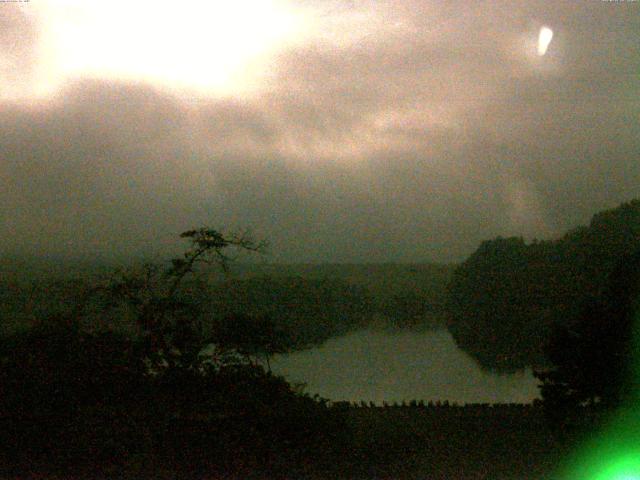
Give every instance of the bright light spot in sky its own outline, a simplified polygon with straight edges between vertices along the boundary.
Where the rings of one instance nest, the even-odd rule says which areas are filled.
[[[268,72],[271,56],[281,48],[300,38],[304,32],[305,16],[283,0],[192,0],[188,2],[139,0],[49,0],[33,3],[34,11],[41,19],[45,61],[50,85],[56,85],[69,78],[86,77],[145,81],[173,88],[196,90],[201,93],[225,94],[252,91]]]
[[[538,44],[537,51],[539,56],[542,56],[546,54],[548,48],[551,41],[553,37],[553,32],[551,28],[544,26],[540,29],[538,40]]]

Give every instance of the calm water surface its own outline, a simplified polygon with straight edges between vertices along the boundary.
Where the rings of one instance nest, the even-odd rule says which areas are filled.
[[[276,357],[271,364],[274,372],[285,376],[290,381],[307,383],[306,392],[333,400],[372,401],[378,403],[417,399],[432,400],[447,400],[460,403],[473,402],[529,402],[538,397],[537,381],[530,370],[511,375],[496,375],[482,371],[472,358],[457,348],[450,334],[445,330],[426,332],[400,332],[394,333],[364,330],[330,340],[321,346],[311,350]]]

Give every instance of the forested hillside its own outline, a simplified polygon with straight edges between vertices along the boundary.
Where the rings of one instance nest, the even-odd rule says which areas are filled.
[[[453,266],[430,264],[295,264],[231,263],[227,274],[205,269],[197,280],[186,280],[183,294],[200,305],[203,325],[210,326],[236,314],[247,314],[256,318],[268,318],[281,333],[287,337],[295,349],[317,345],[334,336],[365,327],[396,329],[423,329],[444,328],[445,322],[446,286],[453,270]],[[0,287],[2,330],[9,331],[31,323],[52,313],[62,313],[77,303],[82,292],[81,285],[90,285],[113,274],[113,266],[96,263],[66,263],[66,269],[53,260],[22,260],[13,258],[0,262]],[[111,325],[115,322],[126,326],[130,314],[122,310],[117,318],[110,319]]]
[[[640,246],[640,200],[633,200],[616,208],[596,214],[588,226],[576,228],[557,240],[527,243],[521,238],[499,238],[483,242],[475,252],[456,269],[449,287],[448,327],[458,345],[472,356],[485,368],[498,371],[512,371],[528,366],[541,366],[545,364],[543,351],[553,326],[575,322],[588,302],[593,301],[603,293],[609,274],[622,257]]]
[[[261,304],[256,297],[252,304],[255,309],[262,310],[278,299],[278,291],[286,303],[291,288],[298,289],[305,285],[312,289],[318,288],[321,283],[324,289],[342,289],[345,293],[346,297],[366,306],[369,321],[388,328],[439,328],[445,325],[446,288],[454,268],[452,265],[444,265],[424,263],[419,264],[233,264],[227,282],[233,290],[251,291],[255,297],[267,296],[270,304]],[[309,301],[318,297],[310,291]],[[273,294],[266,293],[271,289],[275,290]],[[236,296],[234,300],[244,301]]]

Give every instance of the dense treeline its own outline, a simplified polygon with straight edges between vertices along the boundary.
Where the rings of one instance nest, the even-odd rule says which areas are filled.
[[[443,265],[427,263],[415,264],[322,264],[318,265],[304,264],[275,264],[233,265],[231,269],[234,278],[243,280],[256,277],[267,277],[276,283],[295,278],[302,278],[308,281],[330,281],[355,288],[368,297],[373,316],[377,325],[393,329],[398,328],[442,328],[445,324],[445,308],[447,301],[447,285],[455,268],[451,265]]]
[[[640,396],[640,375],[638,371],[638,360],[640,356],[639,326],[640,316],[640,246],[634,252],[624,255],[610,274],[604,291],[585,306],[577,321],[555,327],[546,352],[551,364],[550,368],[538,370],[535,375],[542,381],[541,392],[546,414],[557,434],[565,438],[587,433],[603,426],[613,413],[620,409],[632,412],[623,422],[631,427],[631,422],[637,419],[638,400]],[[583,415],[586,407],[592,414],[591,422],[585,424]]]
[[[424,405],[417,401],[393,408],[357,408],[307,395],[268,371],[268,359],[272,354],[300,346],[284,327],[307,314],[318,317],[327,329],[346,327],[331,324],[332,315],[339,315],[347,325],[356,325],[370,306],[363,291],[342,282],[285,277],[270,298],[261,297],[274,283],[262,277],[216,284],[219,290],[211,290],[208,279],[197,276],[196,265],[205,260],[221,261],[218,255],[228,248],[259,249],[245,238],[227,238],[212,230],[202,229],[183,233],[192,247],[166,268],[151,264],[115,272],[96,282],[51,283],[51,291],[17,289],[26,294],[19,300],[26,309],[23,321],[4,330],[0,338],[0,470],[3,478],[212,478],[243,479],[413,477],[448,478],[456,474],[521,476],[532,473],[531,462],[536,460],[540,474],[550,463],[550,447],[543,424],[530,425],[539,410],[514,406],[498,408],[485,405],[456,407],[445,402]],[[234,308],[225,310],[225,304],[204,298],[212,293],[229,294]],[[480,432],[489,432],[478,446],[468,442]],[[38,302],[56,303],[59,308],[49,311]],[[220,309],[212,321],[206,322],[213,307]],[[320,335],[300,343],[320,341]],[[273,320],[282,314],[287,322]],[[270,304],[274,310],[259,309]]]
[[[394,329],[426,329],[443,328],[445,319],[446,285],[454,268],[429,264],[401,265],[291,265],[231,264],[227,276],[205,267],[197,278],[186,279],[180,293],[199,306],[198,311],[202,322],[210,326],[225,321],[226,316],[247,313],[254,318],[267,318],[274,323],[281,336],[287,336],[293,350],[317,345],[328,339],[367,326]],[[101,264],[70,264],[66,271],[54,262],[26,263],[13,258],[0,266],[0,314],[5,318],[0,331],[13,331],[33,322],[35,318],[47,314],[68,312],[76,302],[83,285],[113,272]],[[121,304],[119,311],[110,310],[111,321],[119,323],[124,328],[132,322],[131,305]],[[139,271],[148,267],[138,266]]]
[[[269,360],[273,355],[316,345],[329,338],[368,325],[379,315],[396,327],[435,326],[445,307],[442,287],[450,269],[403,267],[366,271],[367,267],[344,267],[341,275],[260,272],[227,277],[195,269],[205,259],[228,270],[226,248],[260,250],[260,246],[243,237],[226,238],[213,230],[201,229],[183,233],[192,247],[166,267],[149,264],[113,272],[87,284],[85,274],[62,282],[59,274],[34,283],[29,275],[6,279],[0,291],[0,467],[5,477],[54,476],[65,478],[322,478],[376,476],[447,478],[460,474],[542,479],[558,459],[544,415],[555,429],[590,428],[598,405],[608,407],[629,396],[626,382],[631,319],[637,307],[640,248],[640,200],[594,216],[590,226],[576,229],[558,240],[527,244],[520,238],[488,240],[454,272],[449,291],[450,330],[459,345],[490,369],[508,371],[528,365],[555,367],[539,371],[544,401],[529,405],[469,405],[416,401],[388,404],[332,402],[307,395],[270,372]],[[412,284],[422,277],[422,287]],[[537,471],[527,470],[536,461]]]
[[[186,280],[182,294],[199,305],[200,322],[209,327],[223,324],[231,316],[248,312],[254,321],[270,324],[290,350],[318,345],[328,338],[370,325],[398,328],[438,328],[446,324],[458,345],[487,369],[508,372],[529,366],[542,367],[548,363],[543,350],[555,326],[572,323],[580,316],[586,302],[601,295],[609,273],[620,257],[639,244],[640,202],[636,200],[594,216],[589,226],[576,228],[558,240],[526,242],[521,238],[499,238],[483,242],[475,252],[457,268],[425,264],[405,265],[288,265],[242,264],[232,265],[230,277],[211,272],[195,280]],[[5,273],[10,266],[4,265],[0,310],[5,319],[1,327],[4,332],[17,329],[45,313],[64,314],[76,301],[78,287],[99,265],[85,266],[76,270],[71,283],[59,265],[52,263],[47,268],[49,276],[41,276],[33,268],[15,279]],[[111,320],[126,326],[132,319],[131,306],[123,304],[119,311],[110,310]]]
[[[477,250],[455,270],[449,288],[448,327],[458,345],[472,356],[485,368],[498,371],[512,371],[526,366],[543,367],[548,363],[543,352],[553,329],[560,325],[570,325],[578,320],[587,304],[603,295],[611,273],[620,260],[640,245],[640,200],[635,200],[594,216],[589,226],[575,229],[558,240],[525,243],[522,238],[500,238],[483,242]]]
[[[201,322],[200,303],[192,301],[194,284],[184,280],[196,275],[196,266],[202,262],[215,262],[225,266],[227,249],[258,251],[261,247],[245,237],[225,237],[214,230],[202,229],[183,233],[191,245],[182,258],[174,259],[168,268],[150,265],[137,269],[118,272],[93,285],[75,284],[73,295],[57,291],[69,302],[55,312],[30,311],[30,323],[4,332],[0,339],[0,471],[3,478],[59,477],[66,478],[281,478],[305,476],[308,467],[318,471],[332,464],[348,435],[341,412],[328,408],[327,400],[309,397],[263,368],[257,358],[274,354],[272,336],[244,336],[229,329],[222,331]]]
[[[224,318],[236,317],[240,314],[245,314],[254,319],[268,319],[274,324],[274,328],[286,337],[289,349],[296,350],[318,345],[330,338],[367,325],[373,313],[373,305],[370,297],[365,289],[339,280],[323,279],[305,279],[301,277],[271,277],[261,276],[238,280],[230,280],[212,285],[209,291],[207,303],[207,310],[213,322],[224,323]]]
[[[542,403],[538,400],[532,403],[470,403],[460,404],[456,402],[450,402],[447,400],[431,400],[427,401],[414,399],[409,401],[404,400],[400,402],[396,401],[390,402],[384,401],[380,404],[372,401],[341,401],[329,403],[332,408],[343,409],[390,409],[405,408],[426,410],[437,413],[443,410],[453,409],[468,413],[473,412],[486,415],[492,415],[497,412],[507,411],[514,412],[521,411],[519,412],[538,410],[542,409]]]

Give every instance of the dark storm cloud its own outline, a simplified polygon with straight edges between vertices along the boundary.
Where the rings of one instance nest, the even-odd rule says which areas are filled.
[[[82,81],[68,87],[47,107],[0,106],[2,232],[5,251],[89,254],[96,251],[130,253],[151,245],[160,250],[182,229],[201,224],[250,228],[271,240],[274,259],[320,261],[456,260],[471,252],[482,238],[519,233],[528,237],[550,237],[585,221],[596,211],[640,195],[639,53],[640,7],[635,3],[585,2],[408,2],[342,2],[322,3],[320,38],[279,55],[269,90],[252,99],[218,100],[175,97],[147,86]],[[551,26],[556,34],[546,57],[535,57],[535,38],[542,23]]]

